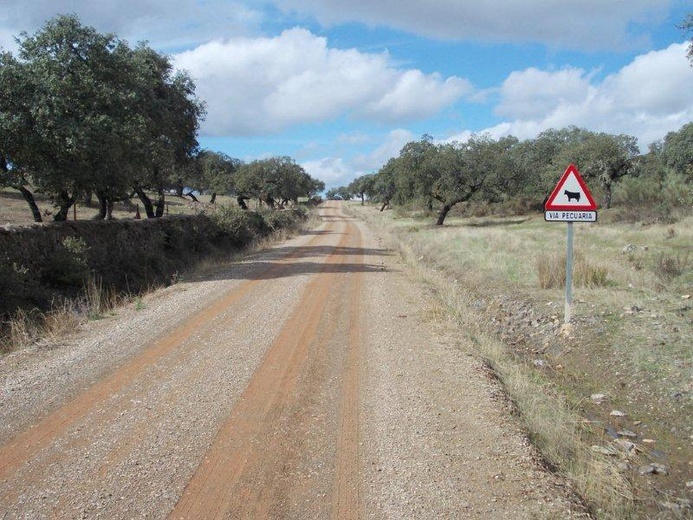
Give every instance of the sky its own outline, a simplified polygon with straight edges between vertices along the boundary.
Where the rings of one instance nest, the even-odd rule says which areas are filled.
[[[118,36],[133,46],[142,41],[169,57],[176,68],[188,71],[208,112],[198,134],[201,147],[247,161],[279,155],[293,157],[310,175],[324,181],[328,188],[345,185],[359,175],[376,172],[407,143],[428,134],[437,142],[464,141],[474,134],[487,133],[496,138],[512,134],[522,140],[533,138],[546,129],[578,126],[593,131],[636,136],[642,150],[693,120],[693,68],[686,55],[690,36],[677,27],[693,9],[690,0],[257,0],[0,0],[0,47],[16,53],[19,33],[35,34],[49,19],[61,14],[76,14],[84,24]]]

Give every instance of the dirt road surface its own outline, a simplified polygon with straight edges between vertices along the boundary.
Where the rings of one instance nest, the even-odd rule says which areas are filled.
[[[561,480],[541,469],[536,457],[479,362],[459,349],[461,339],[430,322],[424,291],[406,276],[405,268],[363,224],[345,216],[339,203],[329,203],[320,209],[321,225],[280,245],[147,296],[141,304],[119,310],[115,316],[91,322],[69,339],[14,352],[0,359],[0,518],[194,519],[261,518],[312,519],[565,518],[574,517]]]

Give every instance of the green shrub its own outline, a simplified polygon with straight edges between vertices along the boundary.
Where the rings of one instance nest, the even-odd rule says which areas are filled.
[[[230,206],[219,206],[211,217],[218,229],[216,239],[221,239],[226,243],[234,246],[241,247],[248,245],[254,240],[265,236],[269,234],[271,230],[263,218],[262,215],[253,211],[243,210]]]
[[[55,249],[42,274],[42,279],[47,285],[56,287],[70,292],[81,289],[89,270],[87,255],[88,248],[84,237],[66,236],[61,240],[59,245]]]
[[[295,208],[277,211],[268,211],[262,212],[262,216],[268,226],[272,231],[285,230],[293,230],[298,228],[302,222],[306,220],[307,216],[307,211],[299,207],[295,207]]]
[[[614,190],[613,207],[606,216],[608,222],[641,222],[649,224],[675,222],[684,213],[689,212],[693,204],[693,185],[687,182],[685,176],[670,172],[662,179],[650,177],[626,177],[619,182]]]

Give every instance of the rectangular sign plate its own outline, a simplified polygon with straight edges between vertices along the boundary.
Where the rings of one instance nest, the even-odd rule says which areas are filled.
[[[566,222],[597,222],[597,211],[566,210],[549,210],[545,212],[545,221]]]

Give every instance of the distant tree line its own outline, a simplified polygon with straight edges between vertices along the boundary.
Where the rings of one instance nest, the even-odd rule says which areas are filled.
[[[676,132],[669,133],[662,141],[650,145],[648,154],[640,155],[635,137],[594,132],[573,126],[559,130],[550,129],[529,140],[521,141],[512,136],[494,139],[487,135],[475,135],[466,142],[435,143],[429,135],[408,143],[376,173],[360,176],[348,185],[329,190],[326,197],[348,199],[356,197],[378,203],[381,211],[390,205],[417,205],[437,214],[436,225],[442,225],[451,209],[462,202],[496,203],[514,200],[528,209],[544,207],[542,203],[569,164],[575,163],[594,194],[599,196],[603,209],[612,207],[614,187],[626,177],[644,181],[655,191],[674,179],[679,188],[681,204],[690,204],[693,188],[693,123],[688,123]]]
[[[193,164],[190,177],[185,180],[187,186],[196,186],[212,193],[212,202],[218,193],[234,195],[240,208],[248,209],[246,201],[255,199],[271,208],[281,208],[290,202],[297,204],[300,198],[311,198],[325,190],[325,184],[321,181],[313,178],[289,156],[277,156],[245,163],[241,160],[232,158],[222,153],[204,150],[199,153]]]
[[[174,71],[169,59],[142,43],[133,48],[112,34],[99,34],[95,29],[83,26],[75,15],[63,15],[50,20],[33,35],[22,33],[18,38],[18,57],[0,49],[0,187],[11,187],[21,192],[37,222],[43,221],[33,194],[40,193],[49,197],[55,205],[54,221],[66,220],[71,207],[79,201],[97,199],[100,210],[97,218],[110,218],[114,202],[139,198],[149,219],[164,215],[166,194],[173,190],[177,195],[195,197],[195,192],[208,191],[221,194],[235,194],[241,208],[249,198],[260,198],[272,208],[322,191],[325,185],[312,178],[289,157],[276,157],[247,164],[220,153],[198,149],[197,132],[205,114],[205,105],[196,97],[194,82],[185,71]]]

